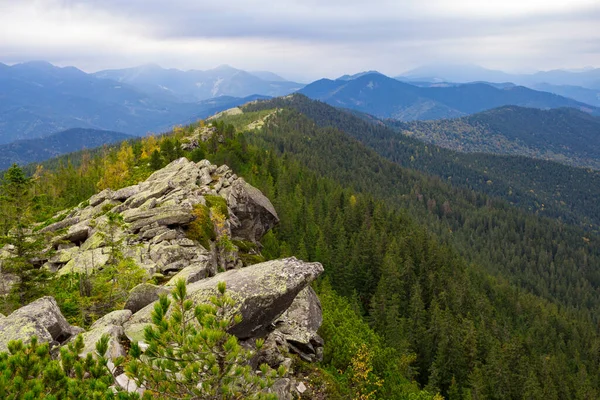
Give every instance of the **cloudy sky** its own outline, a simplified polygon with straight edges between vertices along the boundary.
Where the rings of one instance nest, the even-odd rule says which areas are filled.
[[[393,76],[418,65],[437,63],[471,63],[493,68],[519,72],[560,68],[600,67],[600,0],[260,0],[5,0],[0,0],[0,62],[9,63],[43,59],[59,65],[74,65],[87,71],[126,67],[147,63],[183,69],[208,69],[224,63],[247,70],[270,70],[291,79],[306,80],[374,69]]]

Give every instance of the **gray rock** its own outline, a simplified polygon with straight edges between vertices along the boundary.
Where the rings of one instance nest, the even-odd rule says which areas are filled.
[[[207,168],[202,168],[200,171],[198,179],[198,184],[202,186],[207,185],[209,185],[213,180]]]
[[[258,243],[264,234],[276,224],[280,221],[272,203],[257,189],[246,183],[243,179],[240,178],[233,182],[231,186],[228,190],[227,201],[230,209],[237,219],[236,223],[231,225],[231,231],[234,238],[239,238],[252,241]]]
[[[211,269],[208,257],[203,261],[195,262],[185,267],[170,279],[168,283],[164,286],[174,286],[178,280],[183,279],[188,284],[194,283],[198,281],[206,278],[209,276]]]
[[[114,325],[121,326],[132,316],[132,312],[127,309],[122,310],[117,310],[109,313],[105,315],[101,318],[96,321],[91,325],[90,330],[96,329],[105,326]]]
[[[242,321],[231,328],[230,332],[242,339],[259,335],[267,330],[271,325],[292,303],[297,294],[322,273],[323,269],[322,265],[318,263],[308,263],[291,258],[257,264],[238,270],[231,270],[217,275],[211,278],[199,281],[188,286],[189,298],[196,304],[207,303],[211,297],[217,293],[217,284],[222,281],[226,282],[228,295],[236,302],[232,312],[242,314]],[[149,304],[133,315],[131,319],[125,324],[126,334],[130,337],[127,332],[134,324],[142,325],[150,323],[153,304]],[[141,327],[137,326],[138,332]]]
[[[171,229],[167,229],[160,233],[160,234],[156,235],[152,241],[152,244],[154,244],[169,240],[177,239],[179,235],[180,234],[176,231]]]
[[[316,294],[312,288],[308,286],[300,292],[291,305],[281,316],[275,323],[277,330],[283,334],[287,342],[292,345],[289,347],[300,354],[304,358],[310,358],[317,355],[316,347],[322,347],[322,339],[318,336],[317,332],[322,322],[322,312],[320,302]]]
[[[77,247],[74,246],[69,248],[58,250],[54,256],[49,259],[50,264],[51,263],[60,264],[66,264],[81,250]]]
[[[132,209],[140,206],[149,200],[153,198],[158,198],[166,194],[175,188],[172,183],[168,181],[164,182],[159,182],[154,185],[150,186],[145,190],[131,197],[127,200],[125,204],[129,205]]]
[[[120,189],[113,193],[112,198],[112,199],[120,201],[123,201],[135,195],[136,195],[140,192],[140,188],[139,185],[134,185],[132,186],[131,186]]]
[[[113,191],[109,189],[104,189],[104,190],[97,194],[92,196],[89,201],[91,207],[97,206],[106,200],[110,200],[112,199]]]
[[[41,229],[40,230],[41,233],[50,232],[54,232],[64,228],[66,228],[76,224],[80,222],[80,218],[78,217],[73,217],[71,218],[66,218],[61,221],[51,224]]]
[[[274,382],[272,386],[268,391],[275,394],[279,400],[293,400],[292,392],[293,388],[292,384],[292,380],[289,378],[279,378]]]
[[[256,365],[253,365],[255,368],[260,365],[264,363],[268,364],[272,368],[276,369],[285,361],[285,357],[281,352],[282,344],[285,344],[285,339],[279,337],[279,332],[270,333],[266,338],[262,348],[258,352],[256,355]]]
[[[58,271],[58,275],[60,276],[71,273],[92,273],[106,265],[110,257],[108,248],[96,248],[96,249],[80,252],[74,255],[72,259],[62,268]]]
[[[303,394],[307,389],[304,383],[302,382],[301,382],[296,386],[296,390],[301,394]]]
[[[82,336],[84,344],[84,347],[79,356],[86,356],[88,353],[97,354],[96,349],[96,344],[99,342],[103,335],[108,335],[109,337],[108,347],[106,353],[101,355],[109,359],[115,359],[119,357],[123,357],[127,355],[124,346],[119,342],[124,335],[124,331],[122,326],[114,325],[102,325],[83,333]]]
[[[7,345],[12,340],[21,340],[26,343],[30,341],[33,336],[37,336],[39,342],[57,342],[62,343],[74,336],[84,331],[80,328],[72,326],[66,321],[53,297],[43,297],[25,306],[18,309],[8,316],[0,320],[0,351],[7,351]]]
[[[138,220],[130,225],[130,230],[133,232],[138,232],[143,226],[154,224],[165,226],[176,225],[184,225],[194,220],[195,218],[193,214],[188,210],[170,210],[159,208],[151,210],[160,210],[163,211],[152,217]]]
[[[0,296],[4,296],[8,295],[11,291],[15,284],[19,282],[19,279],[17,275],[5,272],[2,272],[0,267]]]
[[[169,289],[147,283],[143,283],[134,287],[130,292],[129,296],[125,304],[124,309],[129,310],[134,313],[151,303],[159,299],[160,295],[169,293]]]
[[[58,236],[54,241],[56,243],[60,241],[68,241],[74,243],[84,242],[90,236],[91,229],[86,220],[75,225],[69,226],[67,233]]]
[[[125,373],[118,375],[115,379],[116,384],[123,390],[129,393],[133,393],[136,392],[141,395],[144,393],[143,389],[138,388],[138,387],[134,380],[130,379]]]
[[[166,241],[151,246],[149,252],[150,259],[157,264],[160,269],[164,271],[169,270],[181,270],[204,253],[203,249],[200,245],[198,248],[183,247],[178,245],[173,245]],[[181,267],[175,267],[176,262]]]

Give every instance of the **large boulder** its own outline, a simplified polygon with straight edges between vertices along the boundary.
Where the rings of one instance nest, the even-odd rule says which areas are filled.
[[[66,321],[53,297],[43,297],[25,306],[18,309],[8,316],[0,320],[0,351],[6,351],[9,342],[13,340],[21,340],[26,343],[30,341],[33,336],[36,336],[40,342],[54,342],[63,343],[68,340],[73,336],[84,331],[80,328],[72,326]]]
[[[136,286],[131,290],[124,307],[125,310],[129,310],[134,313],[145,307],[147,305],[159,299],[161,295],[169,293],[169,290],[163,287],[147,283],[143,283]]]
[[[230,209],[236,218],[232,224],[231,231],[234,238],[239,238],[252,241],[258,243],[264,234],[279,222],[279,218],[271,202],[257,189],[245,182],[241,177],[232,182],[231,187],[223,191]]]
[[[291,351],[297,353],[304,359],[312,361],[320,359],[322,355],[322,349],[323,341],[317,333],[318,330],[322,323],[322,311],[320,302],[314,290],[309,286],[301,291],[290,306],[275,323],[277,330],[282,333]]]
[[[242,321],[231,328],[230,332],[242,339],[258,336],[269,330],[273,322],[291,305],[298,293],[306,287],[318,276],[324,271],[321,264],[304,262],[292,257],[253,265],[239,270],[231,270],[189,285],[187,289],[189,297],[195,304],[208,303],[211,296],[217,294],[217,286],[219,282],[225,282],[227,287],[227,294],[236,302],[232,312],[242,314]],[[142,340],[141,334],[144,326],[150,323],[153,303],[136,312],[125,325],[126,335],[133,340]]]

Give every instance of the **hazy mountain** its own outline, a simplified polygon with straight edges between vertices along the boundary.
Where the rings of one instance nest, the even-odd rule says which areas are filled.
[[[598,112],[599,110],[589,105],[550,93],[537,91],[520,86],[506,85],[496,87],[482,83],[423,87],[413,85],[390,78],[380,74],[367,74],[351,80],[318,80],[299,91],[308,97],[326,102],[332,105],[361,111],[383,118],[392,118],[406,121],[448,118],[454,118],[506,105],[515,105],[545,109],[563,107],[572,107],[589,112]]]
[[[4,170],[14,163],[22,165],[42,161],[64,154],[81,150],[85,148],[89,149],[133,138],[133,136],[118,132],[90,129],[85,129],[76,128],[56,133],[46,137],[27,140],[22,140],[0,146],[0,170]]]
[[[578,101],[600,107],[600,89],[590,89],[579,86],[561,85],[554,85],[546,83],[540,83],[531,85],[534,89],[558,94],[562,96],[568,97]]]
[[[477,81],[500,82],[515,82],[514,75],[500,71],[487,69],[476,65],[442,64],[426,65],[405,72],[395,78],[404,81],[419,81],[442,82],[453,82],[464,83]]]
[[[195,70],[183,71],[175,69],[165,69],[153,64],[133,68],[99,71],[93,75],[99,78],[108,79],[130,85],[142,92],[154,95],[159,94],[175,100],[188,102],[223,96],[245,97],[254,94],[269,96],[279,96],[291,93],[303,87],[303,84],[287,81],[279,76],[269,72],[259,72],[251,73],[225,65],[206,71]]]
[[[465,152],[482,152],[498,154],[519,155],[556,161],[575,166],[588,167],[600,170],[600,118],[571,108],[543,110],[513,106],[505,106],[457,119],[403,123],[391,123],[405,134],[443,147]]]
[[[600,90],[600,68],[595,69],[591,68],[575,71],[560,70],[542,71],[531,74],[513,74],[495,70],[488,69],[474,65],[446,65],[440,64],[423,66],[402,73],[397,79],[404,81],[456,82],[463,83],[478,81],[483,81],[499,83],[502,82],[512,82],[516,84],[532,87],[542,83],[546,84],[564,86],[579,86],[590,89]]]
[[[366,75],[375,74],[377,74],[384,75],[377,71],[372,70],[368,71],[361,72],[351,75],[346,74],[336,79],[337,80],[341,80],[348,81],[356,79]]]
[[[0,145],[17,140],[46,136],[52,133],[75,127],[127,132],[134,135],[142,135],[148,132],[159,132],[170,128],[174,125],[205,117],[215,112],[238,105],[256,98],[255,96],[242,99],[227,97],[218,98],[191,103],[181,103],[165,97],[144,93],[125,83],[99,78],[72,67],[60,68],[44,62],[32,62],[10,66],[2,65],[0,72]]]
[[[250,74],[255,76],[265,81],[276,82],[284,82],[289,81],[279,75],[269,71],[249,71]]]

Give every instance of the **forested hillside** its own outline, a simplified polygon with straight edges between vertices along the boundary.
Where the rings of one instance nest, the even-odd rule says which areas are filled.
[[[506,106],[457,119],[404,123],[397,121],[388,121],[389,125],[395,127],[404,134],[447,148],[464,152],[481,152],[498,154],[521,155],[541,159],[551,160],[575,166],[600,169],[600,118],[574,109],[566,108],[542,110],[512,106]]]
[[[217,134],[188,153],[179,149],[197,127],[179,129],[172,137],[150,138],[124,145],[118,150],[74,155],[73,163],[36,171],[36,216],[43,221],[57,210],[72,206],[104,187],[118,188],[136,182],[180,155],[227,165],[265,193],[279,213],[280,225],[263,239],[263,255],[269,259],[291,255],[324,263],[325,278],[318,286],[325,314],[321,333],[325,341],[324,366],[342,398],[368,393],[377,398],[430,398],[439,391],[448,399],[593,399],[599,397],[600,335],[597,328],[600,305],[600,241],[596,235],[555,220],[536,216],[481,193],[451,186],[447,181],[396,165],[351,138],[363,130],[382,140],[391,130],[366,123],[325,105],[300,98],[300,102],[280,101],[262,102],[247,106],[243,115],[225,117],[237,130],[216,123]],[[364,353],[372,369],[363,383],[351,381],[352,359]],[[423,157],[425,146],[407,138],[393,146],[397,149],[407,142],[405,153]],[[412,379],[431,394],[417,394]]]
[[[14,163],[22,165],[43,161],[66,153],[70,153],[87,148],[91,149],[107,144],[123,141],[132,137],[124,133],[91,129],[74,128],[60,132],[41,138],[13,142],[8,144],[0,145],[0,170],[6,169]]]
[[[314,120],[320,127],[334,127],[343,131],[373,149],[386,158],[406,168],[415,169],[440,178],[445,181],[454,185],[504,199],[511,204],[539,215],[555,218],[562,221],[579,225],[587,229],[597,230],[600,220],[600,213],[595,201],[600,195],[600,172],[570,167],[557,163],[523,157],[501,156],[477,153],[469,154],[452,151],[405,136],[364,115],[355,116],[319,102],[312,101],[303,96],[296,95],[283,99],[275,99],[269,102],[250,106],[248,109],[268,107],[291,107]]]

